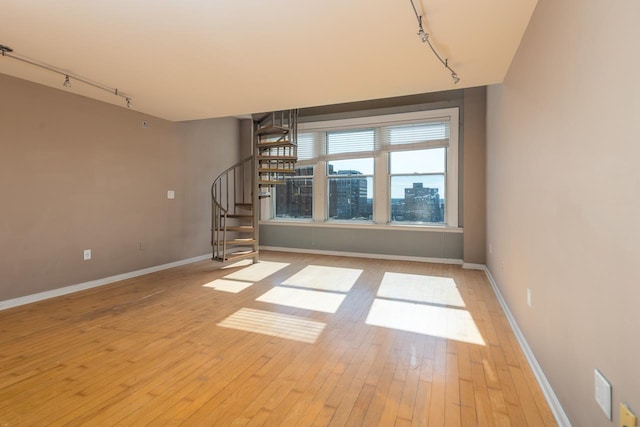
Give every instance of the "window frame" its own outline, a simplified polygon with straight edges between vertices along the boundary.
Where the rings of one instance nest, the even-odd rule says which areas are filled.
[[[420,227],[459,228],[459,196],[458,192],[459,180],[459,107],[453,107],[444,109],[416,111],[407,113],[372,115],[354,118],[304,122],[298,124],[298,133],[314,132],[313,145],[314,158],[302,160],[301,165],[314,165],[313,186],[313,219],[304,219],[274,218],[276,198],[263,199],[262,220],[268,222],[292,222],[312,224],[342,224],[367,227],[380,226],[394,228],[411,226]],[[443,147],[446,147],[445,190],[445,223],[391,222],[391,191],[390,152]],[[329,219],[329,195],[327,166],[329,161],[366,157],[374,157],[373,194],[373,221],[341,220]],[[437,140],[397,145],[392,145],[385,141],[380,133],[382,129],[390,126],[414,124],[438,121],[449,121],[449,138],[445,140]],[[326,133],[332,131],[373,129],[376,133],[374,151],[363,151],[352,153],[326,154]],[[325,137],[317,137],[324,133]]]

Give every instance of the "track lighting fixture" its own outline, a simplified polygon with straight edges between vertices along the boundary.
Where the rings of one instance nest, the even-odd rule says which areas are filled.
[[[428,42],[429,34],[425,32],[421,27],[418,32],[418,34],[422,42]]]
[[[423,28],[422,20],[423,16],[419,14],[414,3],[414,0],[410,0],[412,6],[418,23],[418,35],[423,43],[427,43],[433,53],[436,57],[444,66],[447,69],[451,72],[451,76],[454,84],[456,84],[460,81],[460,77],[457,74],[448,64],[448,59],[446,58],[443,59],[436,50],[432,44],[428,34]]]
[[[71,88],[71,77],[75,80],[98,89],[108,92],[125,99],[127,108],[132,108],[132,102],[131,97],[121,92],[116,88],[112,88],[79,76],[71,74],[67,72],[52,66],[15,54],[12,48],[0,44],[0,53],[2,57],[8,57],[58,74],[64,76],[65,78],[63,86],[67,88]]]

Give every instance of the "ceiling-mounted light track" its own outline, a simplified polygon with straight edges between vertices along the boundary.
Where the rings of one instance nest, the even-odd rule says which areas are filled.
[[[79,76],[67,72],[52,66],[15,54],[13,49],[7,46],[0,44],[0,52],[2,57],[8,57],[61,75],[65,77],[63,86],[67,88],[71,88],[71,79],[75,80],[98,89],[108,92],[125,100],[127,108],[132,108],[132,104],[131,97],[121,92],[116,88],[112,88]]]
[[[451,77],[455,85],[460,81],[460,78],[456,72],[449,66],[447,58],[442,58],[439,54],[434,47],[431,42],[429,33],[424,30],[422,20],[423,16],[419,14],[414,3],[414,0],[410,0],[414,12],[418,23],[418,35],[423,43],[427,43],[433,53],[439,61],[443,64],[445,68],[451,72]]]

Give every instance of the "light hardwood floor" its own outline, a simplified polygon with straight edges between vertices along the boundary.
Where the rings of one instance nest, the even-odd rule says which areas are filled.
[[[231,425],[310,426],[319,425],[412,426],[550,426],[556,423],[483,272],[448,265],[267,252],[262,252],[260,265],[223,268],[209,260],[22,307],[0,311],[0,426],[85,425],[97,426],[158,425]]]

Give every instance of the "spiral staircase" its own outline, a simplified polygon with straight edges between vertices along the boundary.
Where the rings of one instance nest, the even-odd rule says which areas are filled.
[[[274,186],[285,182],[285,176],[295,174],[295,165],[297,158],[297,110],[285,110],[256,115],[252,116],[253,124],[253,147],[252,154],[221,173],[214,181],[211,188],[212,210],[211,244],[213,249],[212,259],[221,263],[251,258],[254,263],[258,261],[259,249],[259,201],[263,198],[270,197]]]

